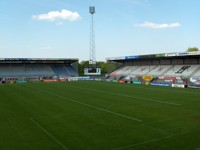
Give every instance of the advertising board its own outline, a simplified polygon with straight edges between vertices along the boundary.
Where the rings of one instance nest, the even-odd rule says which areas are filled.
[[[160,86],[169,87],[170,85],[166,83],[161,83],[153,82],[151,83],[150,84],[150,85],[155,86]]]
[[[136,59],[140,58],[140,56],[126,56],[125,59]]]
[[[69,81],[76,81],[89,80],[93,80],[89,77],[71,77],[70,76]]]
[[[190,53],[186,52],[181,52],[183,53],[177,53],[177,56],[186,56]]]
[[[136,84],[143,84],[139,81],[134,81],[131,83]]]
[[[155,58],[155,54],[151,55],[153,54],[148,54],[150,55],[141,55],[140,58]]]
[[[185,85],[183,84],[173,84],[170,86],[174,87],[179,88],[185,88]]]
[[[189,55],[200,55],[200,51],[195,51],[193,52],[189,52]]]
[[[167,53],[166,52],[165,57],[170,57],[177,56],[177,54],[175,53]]]
[[[123,56],[119,57],[109,57],[105,59],[107,60],[125,60],[125,57]]]
[[[118,83],[126,83],[126,81],[122,80],[118,80]]]
[[[156,54],[155,57],[165,57],[165,54],[163,53],[159,54]]]
[[[177,80],[182,78],[180,77],[176,76],[178,77],[174,76],[161,76],[163,77],[159,77],[159,79],[168,80],[173,79],[171,80],[176,79],[177,79]]]
[[[190,80],[191,83],[196,85],[200,85],[200,77],[191,77]]]

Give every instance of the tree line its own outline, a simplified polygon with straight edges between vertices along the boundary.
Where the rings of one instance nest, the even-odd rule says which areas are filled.
[[[98,61],[96,64],[96,66],[101,67],[101,72],[103,75],[108,73],[108,63],[103,61]],[[79,73],[80,75],[84,75],[84,68],[90,66],[89,63],[89,61],[81,61],[78,65]]]
[[[196,47],[189,47],[187,50],[187,52],[191,52],[198,51],[200,50]]]
[[[113,71],[121,66],[122,64],[117,63],[113,62],[105,61],[98,61],[97,63],[96,61],[96,66],[101,68],[101,74],[104,75],[111,73]],[[89,61],[81,61],[80,63],[79,61],[78,68],[79,75],[84,75],[84,68],[90,66],[89,63]]]

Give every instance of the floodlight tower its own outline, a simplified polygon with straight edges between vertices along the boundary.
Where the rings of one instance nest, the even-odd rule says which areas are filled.
[[[95,35],[94,24],[94,20],[95,8],[96,7],[93,6],[89,7],[89,13],[91,14],[91,18],[90,31],[90,45],[89,60],[89,64],[93,66],[96,66],[96,58],[95,43]]]

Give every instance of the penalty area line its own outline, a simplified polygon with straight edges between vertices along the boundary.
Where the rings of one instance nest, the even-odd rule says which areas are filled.
[[[52,139],[65,150],[70,150],[68,148],[57,139],[51,134],[46,130],[37,122],[32,118],[30,118],[31,122],[32,122],[39,128],[47,135]]]

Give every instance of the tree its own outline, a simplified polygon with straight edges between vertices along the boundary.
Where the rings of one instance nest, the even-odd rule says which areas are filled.
[[[99,61],[98,63],[97,61],[97,66],[101,67],[101,73],[102,75],[107,74],[108,70],[107,63],[106,63],[103,61]]]
[[[189,47],[187,50],[187,52],[191,52],[198,51],[200,50],[196,47],[191,47],[193,48]]]
[[[103,61],[98,61],[96,65],[96,66],[101,67],[101,71],[102,75],[109,73],[108,72],[108,63],[107,63]],[[78,66],[79,72],[78,70],[79,74],[80,75],[84,75],[84,68],[90,66],[89,63],[89,61],[81,61]]]
[[[79,71],[79,75],[84,75],[84,68],[89,66],[89,61],[81,61],[79,64],[78,69],[79,69],[78,73]]]

